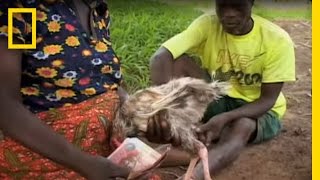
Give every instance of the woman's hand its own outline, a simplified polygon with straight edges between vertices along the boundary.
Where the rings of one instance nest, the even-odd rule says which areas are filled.
[[[122,167],[119,166],[113,163],[109,160],[103,157],[101,157],[97,156],[92,158],[91,162],[86,165],[88,167],[84,168],[86,172],[85,173],[87,177],[87,179],[92,180],[102,180],[111,179],[122,178],[127,179],[127,176],[128,178],[130,172],[129,169]]]

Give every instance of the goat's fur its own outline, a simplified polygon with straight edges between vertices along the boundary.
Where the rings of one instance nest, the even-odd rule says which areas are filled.
[[[155,86],[142,90],[136,92],[127,99],[121,107],[119,116],[115,122],[114,127],[116,131],[124,133],[124,136],[137,136],[139,132],[145,133],[147,129],[148,119],[156,114],[160,111],[164,111],[166,119],[171,124],[171,132],[173,136],[178,136],[181,138],[182,148],[191,153],[196,153],[197,149],[194,147],[197,140],[193,130],[192,131],[192,126],[198,124],[201,120],[208,104],[226,94],[228,87],[229,87],[227,83],[214,81],[215,82],[207,83],[203,80],[187,77],[174,79],[165,84],[159,86]]]

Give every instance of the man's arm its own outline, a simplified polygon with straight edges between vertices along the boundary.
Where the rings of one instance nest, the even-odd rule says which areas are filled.
[[[71,144],[62,136],[55,132],[48,126],[44,122],[40,121],[37,117],[24,107],[21,100],[20,89],[21,65],[22,52],[19,50],[7,50],[7,42],[4,38],[0,38],[0,51],[1,55],[0,66],[0,80],[1,84],[0,91],[0,116],[1,114],[0,123],[0,129],[8,136],[16,140],[33,151],[42,155],[77,172],[86,177],[90,177],[96,179],[104,173],[104,178],[112,176],[112,169],[120,175],[125,173],[119,171],[123,169],[114,169],[114,166],[106,160],[102,160],[102,158],[92,156],[83,152]],[[98,175],[91,175],[96,172]]]
[[[162,47],[160,49],[156,51],[156,53],[152,56],[150,65],[151,81],[152,81],[154,85],[159,85],[168,82],[173,75],[173,69],[174,59],[172,54],[166,48]]]
[[[213,140],[219,137],[221,132],[225,125],[235,120],[242,118],[249,118],[255,120],[270,110],[274,105],[280,93],[283,86],[283,81],[278,83],[263,83],[261,89],[261,93],[260,97],[256,100],[234,110],[217,115],[211,118],[206,124],[202,125],[196,130],[199,134],[200,140],[208,144]]]
[[[253,119],[257,119],[271,109],[274,105],[281,91],[283,86],[283,82],[278,82],[280,83],[270,83],[266,84],[266,83],[262,84],[261,89],[261,93],[260,98],[239,108],[229,112],[226,112],[226,116],[227,116],[231,119],[238,119],[242,117],[245,117]]]
[[[211,25],[211,16],[206,15],[202,15],[193,21],[189,26],[189,27],[182,32],[174,36],[162,44],[162,45],[155,53],[151,58],[151,62],[150,66],[151,76],[152,83],[155,85],[159,85],[168,82],[173,75],[173,65],[175,60],[182,55],[187,52],[194,51],[196,52],[200,46],[207,38],[208,34],[208,30]]]

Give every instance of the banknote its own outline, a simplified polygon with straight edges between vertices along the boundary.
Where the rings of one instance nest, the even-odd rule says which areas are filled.
[[[161,158],[161,154],[143,142],[137,138],[126,138],[123,142],[108,158],[110,160],[114,163],[119,165],[125,167],[129,168],[132,172],[136,172],[144,170],[149,167],[153,165],[155,163]]]

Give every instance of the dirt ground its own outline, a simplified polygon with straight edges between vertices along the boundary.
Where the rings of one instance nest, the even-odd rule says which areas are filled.
[[[234,163],[216,176],[214,180],[302,180],[311,179],[311,95],[311,26],[310,22],[302,21],[276,21],[276,23],[285,29],[291,36],[296,46],[296,72],[297,82],[285,85],[284,92],[288,102],[288,110],[283,121],[284,128],[281,134],[274,139],[265,143],[248,147]],[[173,175],[181,175],[184,171],[182,166],[178,168],[173,168],[161,169],[158,171],[162,172],[163,179],[168,180],[177,178]]]

